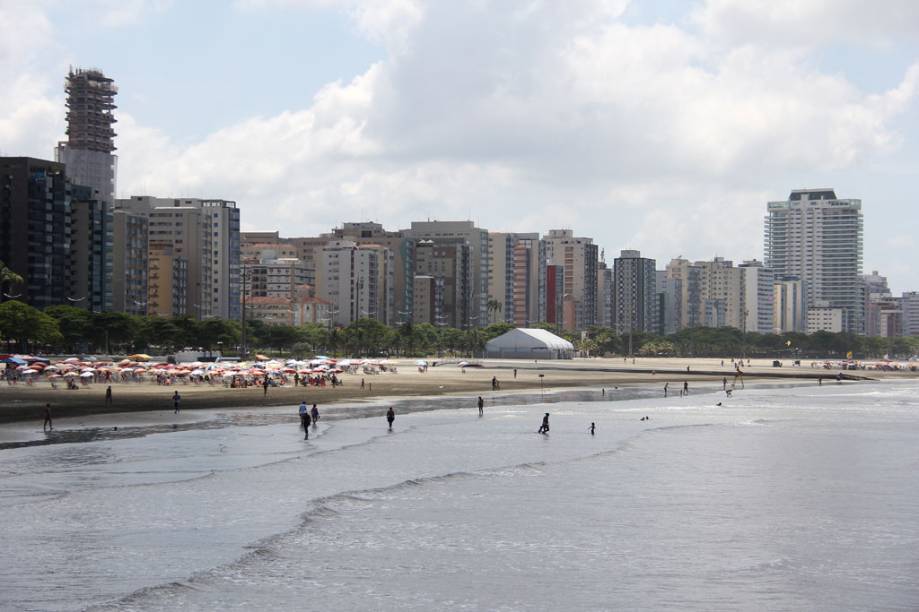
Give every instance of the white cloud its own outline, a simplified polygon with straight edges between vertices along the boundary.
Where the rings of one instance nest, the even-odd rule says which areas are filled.
[[[738,44],[755,43],[784,44],[810,46],[840,41],[887,45],[899,37],[912,37],[919,33],[919,4],[913,0],[885,0],[881,3],[873,3],[860,0],[705,0],[693,14],[694,21],[701,26],[708,36]]]

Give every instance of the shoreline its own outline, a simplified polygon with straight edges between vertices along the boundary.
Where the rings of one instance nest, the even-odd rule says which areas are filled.
[[[163,386],[150,383],[113,383],[113,404],[105,405],[105,384],[99,383],[73,391],[62,388],[53,389],[47,384],[0,386],[0,425],[42,420],[45,403],[50,403],[54,419],[118,413],[172,411],[171,393],[180,391],[182,411],[248,409],[294,406],[305,400],[308,404],[333,405],[345,402],[382,401],[388,398],[432,397],[466,393],[485,397],[504,392],[573,389],[584,387],[606,387],[671,383],[672,392],[678,393],[677,383],[733,381],[735,373],[728,365],[721,367],[716,359],[637,359],[633,365],[618,360],[594,358],[536,364],[506,360],[481,360],[482,367],[461,368],[448,364],[420,373],[407,361],[397,361],[400,372],[375,375],[347,374],[341,376],[344,384],[338,387],[271,387],[266,397],[262,388],[230,389],[222,385],[190,384]],[[854,372],[796,367],[777,370],[758,363],[744,369],[743,380],[753,382],[767,379],[800,383],[821,378],[829,382],[839,373],[849,380],[916,377],[915,373]],[[500,391],[491,390],[492,377],[498,377]]]

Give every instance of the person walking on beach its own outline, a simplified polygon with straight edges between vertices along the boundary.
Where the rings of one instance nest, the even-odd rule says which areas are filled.
[[[545,413],[542,421],[541,425],[538,430],[537,433],[543,434],[547,434],[549,431],[549,413]]]
[[[305,417],[307,413],[307,406],[305,400],[301,402],[299,407],[298,412],[301,422],[301,426],[305,429],[307,428]]]
[[[174,408],[174,414],[178,414],[180,410],[180,403],[181,397],[177,389],[172,397]]]
[[[595,422],[591,422],[590,426],[589,427],[589,432],[591,436],[594,436],[595,435],[595,431],[596,425],[595,427]]]
[[[266,375],[263,381],[263,396],[267,398],[269,386],[269,380],[267,376],[268,375]]]
[[[665,399],[668,395],[669,387],[669,382],[665,382],[664,389],[664,395]]]
[[[304,440],[309,440],[309,427],[311,422],[311,418],[308,412],[305,411],[303,414],[303,423],[305,434]]]
[[[723,390],[726,390],[726,386],[727,382],[726,377],[723,377],[723,381],[722,379],[723,385]]]
[[[313,404],[311,410],[311,415],[314,429],[317,425],[320,417],[318,408],[317,404]]]
[[[110,385],[109,385],[106,390],[105,397],[105,405],[107,406],[111,406],[112,404],[112,389]]]
[[[395,417],[395,413],[394,412],[393,407],[390,407],[386,414],[386,418],[388,423],[388,427],[389,431],[392,431],[392,428]]]
[[[818,377],[818,386],[822,386],[822,377]]]
[[[53,424],[52,420],[50,403],[46,403],[45,408],[44,414],[43,431],[53,430]]]
[[[362,390],[365,389],[365,380],[363,377],[361,380],[361,388]]]
[[[478,409],[479,417],[482,417],[484,414],[484,400],[481,395],[480,397],[479,395],[477,405],[478,403]]]
[[[688,389],[689,389],[688,385],[688,381],[684,381],[683,386],[683,391],[684,395],[688,395]]]
[[[514,368],[513,371],[513,378],[516,379],[517,377],[517,368]]]

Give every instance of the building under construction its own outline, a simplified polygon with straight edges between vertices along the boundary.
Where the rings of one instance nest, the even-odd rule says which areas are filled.
[[[65,91],[67,95],[67,146],[72,149],[83,149],[107,153],[112,153],[115,149],[114,142],[115,132],[112,125],[116,122],[113,112],[116,107],[114,100],[117,90],[112,79],[107,77],[98,69],[71,69],[65,81]]]

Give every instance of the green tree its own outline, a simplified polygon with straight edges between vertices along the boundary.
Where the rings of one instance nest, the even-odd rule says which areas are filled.
[[[18,274],[6,266],[4,262],[0,261],[0,294],[0,301],[7,300],[6,295],[11,293],[12,287],[23,283],[24,281],[21,275]]]
[[[11,300],[0,304],[0,336],[7,341],[8,345],[14,341],[20,351],[29,351],[34,345],[51,345],[60,344],[63,340],[58,323],[56,319],[40,311],[17,300]]]
[[[57,305],[46,308],[43,312],[56,320],[62,337],[61,341],[62,347],[68,352],[82,352],[87,349],[88,340],[92,324],[92,315],[89,311],[69,305]]]
[[[89,337],[94,345],[99,349],[110,354],[114,349],[125,349],[134,346],[134,342],[138,338],[141,327],[140,320],[125,313],[111,312],[91,313],[91,326],[89,332]]]

